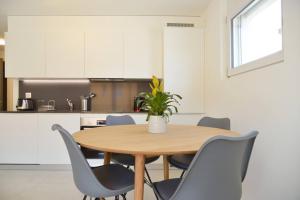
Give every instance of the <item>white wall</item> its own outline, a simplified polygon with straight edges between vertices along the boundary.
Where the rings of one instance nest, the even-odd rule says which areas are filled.
[[[228,4],[223,0],[212,0],[205,13],[206,28],[205,39],[206,52],[205,59],[205,102],[207,114],[214,116],[227,116],[231,118],[232,122],[232,129],[245,133],[254,129],[258,130],[260,134],[257,139],[246,179],[243,185],[243,200],[300,200],[300,132],[299,128],[300,118],[300,94],[299,90],[300,82],[300,9],[300,0],[282,0],[283,6],[284,58],[284,62],[261,69],[227,78],[226,73],[228,50],[226,46],[226,29],[225,18],[227,5],[230,12],[247,0],[228,0]]]

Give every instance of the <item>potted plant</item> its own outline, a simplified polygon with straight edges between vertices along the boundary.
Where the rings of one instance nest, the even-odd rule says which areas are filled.
[[[175,113],[179,112],[176,106],[179,105],[179,100],[183,99],[180,95],[176,94],[172,94],[169,92],[164,92],[163,90],[163,86],[162,81],[160,81],[157,77],[153,76],[151,83],[150,81],[151,92],[148,92],[140,93],[140,96],[144,98],[144,102],[141,108],[148,112],[147,119],[145,119],[149,122],[149,126],[148,128],[149,132],[154,133],[162,133],[166,131],[167,127],[167,122],[169,121],[169,117],[175,112]]]

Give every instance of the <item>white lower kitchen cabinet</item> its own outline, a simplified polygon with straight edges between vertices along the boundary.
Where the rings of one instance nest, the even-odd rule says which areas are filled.
[[[71,133],[73,133],[80,130],[80,114],[53,114],[48,113],[44,114],[38,114],[38,147],[37,154],[39,164],[69,164],[70,160],[68,154],[67,149],[60,134],[51,130],[51,126],[56,123],[62,125],[65,129]]]
[[[38,144],[37,140],[38,128],[38,118],[37,114],[31,114],[9,113],[0,114],[0,128],[1,126],[0,135],[0,164],[38,164],[37,156],[37,152]]]
[[[171,116],[170,119],[169,123],[172,124],[189,125],[197,125],[197,124],[204,115],[205,114],[175,114]]]
[[[147,114],[145,113],[131,113],[133,114],[129,114],[134,120],[136,124],[145,124],[147,123],[146,118],[147,118]]]
[[[71,133],[76,132],[80,130],[80,119],[105,119],[108,114],[90,114],[68,113],[25,113],[27,114],[19,113],[0,113],[0,164],[70,164],[70,161],[67,149],[60,134],[56,130],[54,133],[51,129],[51,126],[56,123],[62,125],[65,129]],[[170,117],[170,124],[179,124],[196,125],[197,123],[203,115],[201,114],[176,114]],[[127,113],[127,114],[131,115],[137,124],[146,124],[146,113]],[[125,115],[125,113],[119,114],[115,113],[111,115]]]
[[[169,122],[167,123],[172,124],[189,125],[197,125],[198,121],[205,115],[200,113],[198,114],[175,114],[171,116],[170,115]],[[146,122],[147,114],[148,113],[131,113],[133,114],[128,114],[135,120],[136,124],[148,124],[147,120]]]

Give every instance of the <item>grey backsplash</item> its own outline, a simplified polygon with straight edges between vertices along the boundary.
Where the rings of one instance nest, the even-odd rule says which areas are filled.
[[[134,80],[116,81],[110,80],[112,81],[93,81],[89,83],[29,83],[21,81],[19,83],[19,97],[24,98],[26,92],[32,92],[32,97],[36,102],[39,100],[44,100],[44,105],[50,100],[55,100],[56,104],[56,109],[59,111],[67,110],[68,108],[66,98],[71,99],[74,104],[74,110],[80,110],[80,96],[86,95],[90,92],[94,92],[96,95],[96,97],[92,99],[92,111],[97,112],[133,112],[133,104],[134,98],[138,93],[146,91],[150,91],[149,84],[149,80]]]

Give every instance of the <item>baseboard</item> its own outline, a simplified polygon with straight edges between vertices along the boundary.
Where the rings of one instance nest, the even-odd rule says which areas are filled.
[[[41,165],[37,164],[32,164],[34,165],[29,164],[23,165],[25,164],[16,164],[10,165],[12,164],[6,164],[8,165],[1,164],[0,166],[0,170],[71,170],[71,165],[69,164],[45,164]]]
[[[70,170],[72,169],[70,164],[30,164],[1,164],[0,166],[0,170]],[[147,165],[147,169],[152,170],[163,170],[163,165],[158,163],[152,163],[154,164],[149,164]],[[170,170],[175,170],[175,168],[171,167],[170,166]]]

